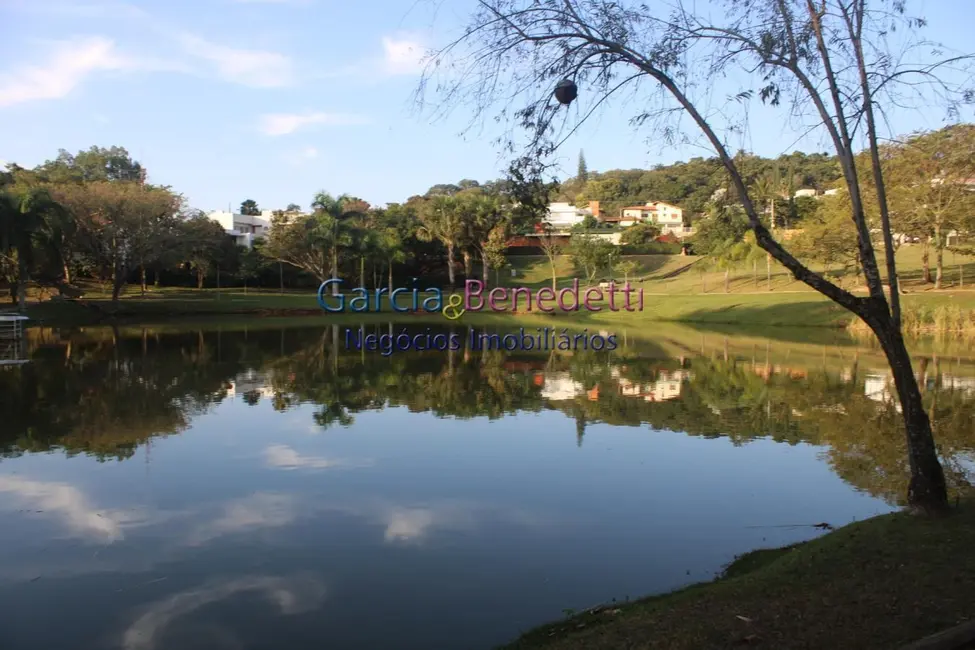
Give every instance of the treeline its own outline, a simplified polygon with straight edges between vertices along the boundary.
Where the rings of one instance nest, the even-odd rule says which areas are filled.
[[[485,281],[505,265],[509,237],[536,231],[551,200],[566,200],[582,206],[595,199],[610,214],[627,205],[656,200],[677,204],[696,227],[693,252],[707,256],[700,268],[724,269],[726,282],[734,269],[750,263],[757,278],[757,264],[763,259],[771,279],[771,260],[755,243],[737,196],[718,160],[701,158],[646,170],[589,171],[581,154],[577,175],[559,184],[514,164],[504,179],[482,183],[472,180],[436,185],[404,202],[377,207],[358,197],[317,193],[306,210],[296,203],[275,211],[270,232],[252,248],[237,247],[220,225],[191,207],[174,188],[148,183],[145,168],[122,147],[92,148],[74,155],[62,150],[57,157],[29,170],[14,165],[0,172],[0,280],[8,286],[12,300],[24,306],[29,283],[55,288],[62,296],[78,296],[77,281],[82,278],[104,282],[116,300],[127,283],[137,283],[143,293],[150,284],[309,287],[335,276],[366,287],[383,287],[415,276],[450,287],[471,276]],[[963,124],[908,137],[882,146],[882,162],[893,231],[904,236],[894,243],[917,240],[924,249],[924,279],[940,287],[944,276],[943,253],[949,249],[970,254],[962,237],[975,229],[975,126]],[[763,206],[762,218],[770,228],[803,231],[787,245],[803,259],[839,276],[859,277],[859,261],[849,199],[843,192],[815,198],[794,196],[797,189],[828,190],[840,185],[842,173],[835,157],[797,152],[770,160],[742,152],[737,155],[753,202]],[[578,273],[591,282],[607,276],[621,278],[633,271],[619,253],[657,253],[659,231],[651,224],[626,229],[622,250],[592,236],[594,218],[577,228],[570,241],[543,236],[538,247],[550,260],[555,284],[555,258],[568,253]],[[869,159],[857,160],[859,182],[866,187],[874,183]],[[261,214],[258,204],[249,198],[241,203],[242,214]],[[878,209],[867,205],[870,220],[879,227]]]
[[[318,192],[306,212],[297,203],[275,211],[270,232],[252,248],[238,247],[218,223],[190,207],[173,188],[147,183],[146,170],[121,147],[93,148],[74,155],[61,151],[58,157],[30,170],[14,165],[0,174],[0,277],[9,286],[11,297],[23,307],[29,283],[56,288],[63,296],[79,295],[75,282],[83,277],[109,284],[115,301],[127,282],[137,282],[145,293],[148,284],[195,284],[202,288],[206,282],[284,287],[286,268],[288,287],[316,285],[329,277],[356,279],[365,287],[393,283],[395,277],[425,276],[428,281],[456,284],[460,268],[465,277],[488,277],[488,271],[504,266],[506,242],[512,234],[530,232],[543,216],[553,184],[525,178],[515,169],[508,179],[484,184],[471,181],[435,187],[400,204],[378,208],[357,197]],[[258,204],[250,199],[241,202],[241,214],[261,214]]]
[[[896,248],[906,242],[921,246],[923,268],[922,281],[941,289],[944,279],[944,253],[949,250],[965,255],[975,254],[970,237],[975,230],[975,124],[958,124],[936,131],[913,134],[900,141],[886,143],[880,147],[882,175],[888,201],[888,214]],[[774,235],[784,229],[794,231],[785,245],[802,260],[819,266],[825,274],[859,283],[862,275],[849,195],[843,189],[827,196],[793,198],[792,188],[773,171],[752,179],[750,193],[753,201],[764,207],[763,219]],[[709,203],[705,215],[696,223],[695,252],[708,257],[702,268],[724,269],[726,280],[731,271],[764,260],[770,266],[770,258],[756,244],[743,210],[736,199],[723,198]],[[881,217],[876,201],[875,179],[870,158],[864,153],[855,158],[859,186],[871,189],[865,196],[874,200],[865,206],[869,228],[876,238],[872,244],[879,252],[885,246],[880,236]]]
[[[581,153],[577,175],[561,183],[554,200],[565,201],[584,208],[591,201],[599,201],[601,210],[616,215],[622,207],[644,204],[649,201],[663,201],[681,207],[689,221],[705,213],[713,202],[735,203],[739,200],[725,170],[717,158],[697,158],[664,166],[658,165],[649,170],[639,169],[589,172],[583,155]],[[772,185],[785,203],[799,189],[827,190],[843,177],[837,157],[826,154],[794,152],[771,159],[739,151],[735,161],[749,186]]]

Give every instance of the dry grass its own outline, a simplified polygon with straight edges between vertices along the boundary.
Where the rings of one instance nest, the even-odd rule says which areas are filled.
[[[949,304],[941,304],[936,306],[913,303],[905,303],[902,310],[902,323],[905,334],[913,336],[930,335],[975,338],[975,309]],[[859,336],[872,334],[865,322],[858,318],[851,321],[847,329],[853,334]]]

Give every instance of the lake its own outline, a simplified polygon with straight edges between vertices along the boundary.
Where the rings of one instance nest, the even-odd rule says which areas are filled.
[[[346,327],[308,323],[281,327],[270,320],[242,324],[29,330],[24,364],[0,369],[0,649],[162,649],[489,648],[570,610],[660,592],[712,578],[739,553],[807,540],[822,533],[814,524],[840,525],[898,508],[908,481],[902,432],[882,356],[876,348],[830,333],[825,342],[784,341],[659,326],[645,333],[615,331],[621,345],[611,351],[544,352],[461,350],[392,353],[346,349]],[[916,345],[915,360],[953,495],[975,478],[975,358],[969,345]],[[377,335],[404,328],[372,322],[363,326]]]

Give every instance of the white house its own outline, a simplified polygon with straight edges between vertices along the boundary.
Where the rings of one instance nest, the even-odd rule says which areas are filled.
[[[679,235],[684,233],[683,210],[675,205],[659,201],[651,201],[643,205],[629,206],[621,209],[619,221],[620,225],[625,227],[644,222],[650,222],[659,226],[662,233],[670,233]]]
[[[804,188],[797,190],[794,194],[794,198],[807,197],[811,197],[815,198],[817,194],[817,190],[810,188]]]
[[[273,210],[263,210],[260,215],[246,215],[224,211],[215,211],[208,213],[208,217],[221,225],[227,233],[234,237],[237,245],[249,248],[253,245],[253,240],[263,238],[270,227]]]
[[[547,216],[543,220],[557,230],[567,230],[580,223],[588,216],[593,216],[594,214],[592,205],[586,208],[578,208],[572,204],[567,202],[549,203]],[[598,213],[598,202],[595,209]]]

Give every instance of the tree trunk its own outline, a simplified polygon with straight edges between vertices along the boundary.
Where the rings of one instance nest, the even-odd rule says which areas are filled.
[[[113,273],[112,292],[112,299],[113,303],[117,303],[119,299],[122,286],[123,286],[125,279],[124,275],[120,267],[116,266],[116,267]]]
[[[279,290],[282,295],[284,292],[284,288],[283,267],[283,263],[279,262]]]
[[[767,254],[766,262],[767,268],[767,287],[768,291],[772,291],[772,276],[771,272],[772,262],[772,258],[771,254]]]
[[[472,257],[470,252],[465,248],[462,252],[462,257],[464,266],[464,270],[465,278],[469,278],[472,274]]]
[[[389,291],[391,295],[394,289],[393,284],[393,265],[390,259],[388,270],[388,277]]]
[[[730,269],[725,269],[724,282],[725,293],[730,293]]]
[[[140,264],[140,285],[141,295],[145,295],[147,288],[146,273],[144,264]]]
[[[202,289],[204,285],[204,274],[202,268],[197,267],[197,288]]]
[[[947,498],[945,478],[939,461],[929,418],[923,407],[922,397],[900,329],[892,321],[884,305],[875,305],[868,322],[878,339],[891,368],[906,430],[907,450],[911,474],[907,498],[911,508],[926,512],[939,512],[947,509]]]
[[[936,263],[935,288],[938,289],[942,289],[943,275],[943,252],[944,246],[942,240],[940,223],[936,223],[934,229],[934,240]]]
[[[17,300],[17,303],[20,310],[25,310],[27,306],[27,300],[26,295],[27,285],[29,281],[29,270],[26,259],[26,256],[18,252]]]
[[[333,245],[331,253],[331,276],[334,280],[338,277],[337,252],[337,247]],[[332,295],[334,296],[338,295],[338,288],[337,284],[332,284]]]
[[[757,288],[758,284],[757,260],[753,260],[753,282],[755,287]]]
[[[485,256],[482,251],[481,255],[482,273],[482,280],[484,285],[487,286],[489,279],[489,274],[490,268]]]
[[[71,284],[71,276],[69,264],[65,261],[63,264],[63,275],[65,284]]]
[[[448,262],[448,277],[451,290],[455,287],[455,250],[453,244],[447,244]]]
[[[923,276],[923,281],[926,283],[932,283],[929,260],[929,244],[926,240],[923,244],[922,254]]]
[[[552,290],[555,291],[557,290],[557,271],[555,259],[554,257],[550,259],[550,263],[552,272]]]
[[[360,287],[365,288],[366,285],[365,280],[365,257],[360,254]]]

